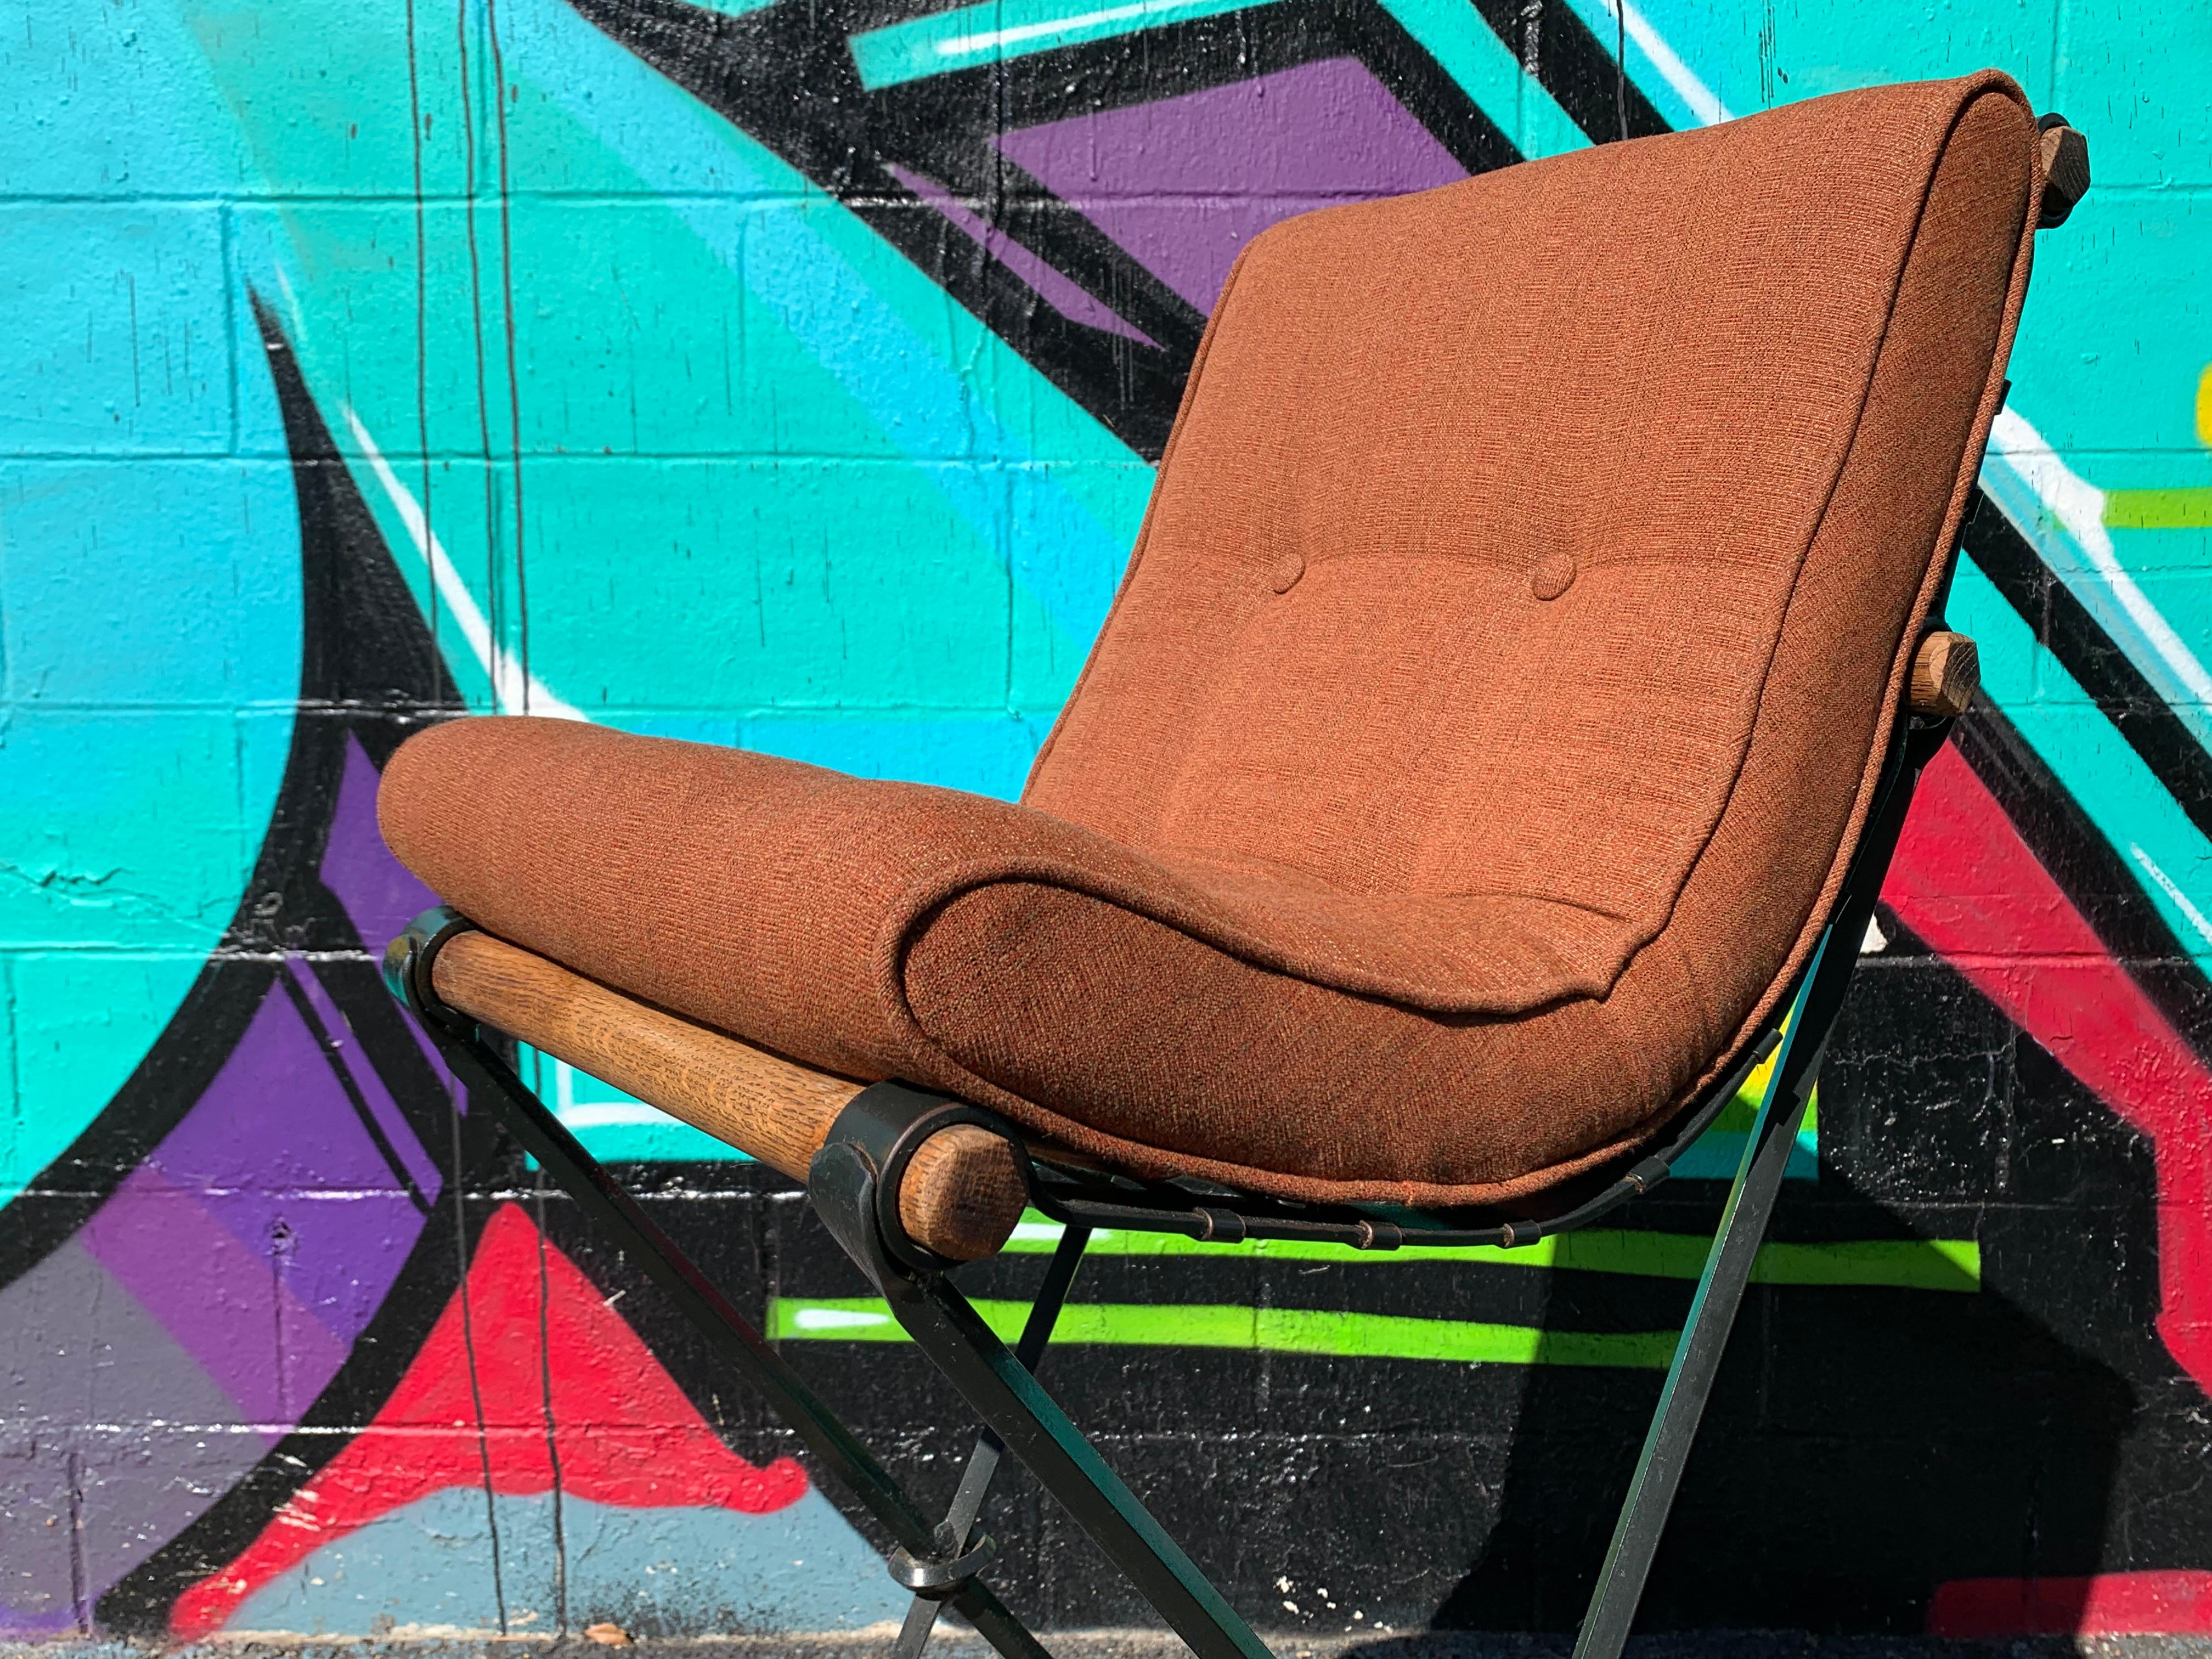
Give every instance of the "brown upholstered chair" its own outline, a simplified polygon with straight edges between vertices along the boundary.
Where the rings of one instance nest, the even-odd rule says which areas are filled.
[[[1830,96],[1718,127],[1533,161],[1421,195],[1312,213],[1258,236],[1236,265],[1200,349],[1126,583],[1019,805],[562,721],[476,719],[425,731],[392,761],[380,802],[390,845],[447,902],[393,946],[392,980],[538,1156],[655,1270],[900,1539],[893,1571],[919,1592],[907,1653],[949,1599],[1009,1654],[1039,1650],[976,1576],[989,1546],[970,1534],[999,1443],[987,1432],[950,1522],[933,1526],[516,1081],[479,1027],[528,1040],[808,1182],[823,1215],[929,1353],[1200,1652],[1265,1651],[967,1306],[945,1271],[999,1248],[1026,1201],[1067,1224],[1021,1356],[1035,1360],[1091,1224],[1335,1240],[1350,1247],[1524,1242],[1583,1222],[1651,1186],[1765,1058],[1760,1113],[1580,1650],[1617,1655],[1917,772],[1972,690],[1972,647],[1936,620],[2022,300],[2038,215],[2054,223],[2087,181],[2077,134],[2033,117],[2011,81],[1988,75]]]

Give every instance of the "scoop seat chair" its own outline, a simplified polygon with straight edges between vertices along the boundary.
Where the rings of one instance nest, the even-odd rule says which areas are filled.
[[[1991,74],[1832,95],[1716,127],[1529,162],[1419,195],[1320,210],[1267,229],[1238,258],[1198,354],[1130,569],[1019,805],[554,720],[466,719],[425,729],[389,763],[379,807],[389,845],[445,901],[391,945],[386,974],[465,1083],[745,1375],[892,1539],[891,1573],[915,1595],[895,1651],[911,1659],[948,1603],[1008,1656],[1044,1652],[983,1577],[994,1547],[975,1523],[1000,1454],[1011,1449],[1198,1654],[1256,1659],[1267,1650],[1044,1391],[1033,1375],[1092,1228],[1341,1244],[1517,1247],[1586,1224],[1653,1188],[1741,1090],[1757,1113],[1579,1639],[1577,1659],[1620,1654],[1918,775],[1974,691],[1973,645],[1941,625],[1942,605],[2025,293],[2034,230],[2063,218],[2088,182],[2081,136]],[[516,1076],[510,1039],[568,1061],[804,1182],[821,1218],[985,1425],[947,1517],[926,1513]],[[1064,1229],[1016,1349],[1004,1346],[950,1277],[1002,1246],[1027,1205]]]

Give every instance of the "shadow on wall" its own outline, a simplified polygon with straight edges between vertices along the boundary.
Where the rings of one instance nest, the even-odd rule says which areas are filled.
[[[1886,912],[1887,950],[1865,963],[1826,1073],[1820,1185],[1785,1198],[1774,1236],[1796,1241],[1875,1237],[1966,1237],[1978,1241],[1979,1294],[1916,1297],[1868,1290],[1767,1288],[1749,1299],[1644,1604],[1645,1626],[1807,1627],[1998,1636],[2069,1630],[2188,1628],[2185,1574],[2158,1570],[2209,1553],[2199,1490],[2208,1448],[2194,1381],[2160,1340],[2159,1173],[2154,1146]],[[1627,1419],[1656,1395],[1649,1386],[1626,1401],[1611,1378],[1550,1370],[1531,1373],[1496,1528],[1468,1575],[1443,1602],[1439,1626],[1491,1629],[1526,1616],[1528,1629],[1571,1629],[1584,1606],[1634,1463]],[[1605,1296],[1562,1274],[1548,1316],[1578,1322],[1604,1316]],[[1678,1225],[1708,1228],[1715,1210],[1685,1205]],[[2099,1582],[2119,1587],[2106,1611],[2092,1604]],[[1996,742],[1985,718],[1969,750]],[[2096,1023],[2086,1006],[2069,1014],[2085,1030]]]

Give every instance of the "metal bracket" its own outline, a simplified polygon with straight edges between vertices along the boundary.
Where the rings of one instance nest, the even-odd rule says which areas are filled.
[[[899,1212],[898,1194],[908,1164],[924,1142],[941,1130],[960,1124],[975,1124],[1003,1137],[1012,1147],[1026,1182],[1032,1176],[1018,1132],[1006,1119],[985,1109],[893,1081],[873,1084],[854,1097],[834,1121],[826,1146],[844,1145],[863,1158],[873,1179],[875,1224],[886,1253],[908,1271],[927,1273],[944,1273],[959,1265],[911,1237]]]
[[[450,1036],[466,1039],[475,1035],[477,1023],[443,1003],[435,992],[432,975],[437,952],[454,936],[477,929],[474,923],[451,908],[440,906],[419,914],[386,946],[380,963],[382,977],[390,994],[427,1024]]]
[[[918,1558],[902,1546],[894,1550],[886,1560],[892,1579],[917,1595],[938,1601],[958,1594],[998,1553],[998,1544],[987,1534],[979,1534],[965,1549],[948,1559]],[[948,1528],[939,1528],[940,1541]]]

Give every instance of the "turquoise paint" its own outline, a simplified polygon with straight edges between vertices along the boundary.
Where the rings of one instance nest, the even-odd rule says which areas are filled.
[[[1616,0],[1568,0],[1572,10],[1605,47],[1616,57],[1625,44],[1629,76],[1670,126],[1679,130],[1709,125],[1738,114],[1680,53],[1674,40],[1654,22],[1653,13],[1660,9],[1649,4],[1616,3]]]
[[[238,159],[188,40],[158,8],[0,9],[1,62],[67,46],[83,95],[50,101],[0,136],[0,160],[12,191],[67,198],[0,204],[0,234],[9,252],[0,311],[0,970],[4,981],[0,1201],[12,1198],[88,1125],[162,1031],[234,912],[258,852],[288,750],[300,673],[298,518],[266,367],[236,350],[236,295],[218,193],[236,185]],[[118,204],[136,191],[191,198]]]
[[[2212,60],[2212,10],[2187,5],[2148,13],[2112,0],[2067,5],[2057,22],[2049,9],[2007,4],[1956,4],[1924,14],[1850,6],[1716,7],[1698,0],[1629,0],[1628,15],[1729,112],[1739,114],[1850,88],[1996,67],[2014,76],[2038,109],[2063,111],[2090,136],[2097,185],[2060,234],[2039,238],[2035,276],[2012,366],[2013,404],[2066,454],[2158,455],[2161,465],[2195,473],[2205,460],[2191,424],[2195,380],[2212,356],[2212,320],[2200,300],[2212,231],[2203,157],[2212,154],[2212,111],[2203,95],[2202,65]],[[1689,125],[1694,111],[1632,38],[1628,64],[1639,86],[1672,121]],[[1611,0],[1570,0],[1609,51],[1618,37]]]
[[[635,1162],[751,1163],[747,1154],[647,1104],[612,1085],[524,1044],[518,1050],[516,1071],[592,1156],[609,1164]]]
[[[1984,486],[2042,559],[2200,741],[2212,742],[2212,603],[2208,603],[2207,578],[2212,572],[2212,538],[2197,529],[2120,532],[2107,527],[2106,494],[2054,453],[2018,444],[2024,434],[2016,417],[2008,410],[1983,471]]]
[[[62,249],[42,288],[17,290],[27,313],[80,306],[106,376],[63,374],[53,331],[9,376],[0,427],[25,443],[149,446],[223,473],[210,510],[282,525],[280,466],[258,478],[232,459],[227,362],[238,295],[222,254],[287,317],[319,395],[359,411],[510,659],[520,655],[514,453],[521,451],[532,676],[548,694],[635,729],[696,732],[857,770],[1012,794],[1109,601],[1150,474],[820,191],[560,6],[502,8],[514,263],[518,433],[509,421],[503,356],[509,283],[501,260],[487,16],[468,12],[465,40],[425,27],[414,43],[426,109],[427,398],[417,414],[412,350],[363,349],[365,340],[412,342],[416,243],[400,13],[298,7],[252,21],[188,3],[81,30],[80,142],[15,130],[13,176],[56,193],[281,194],[292,200],[230,216],[179,201],[119,229],[78,204],[15,208],[20,247]],[[2133,63],[2106,63],[1996,15],[1951,32],[1875,30],[1845,14],[1785,16],[1765,47],[1748,18],[1660,0],[1629,9],[1631,70],[1675,119],[1786,100],[1852,81],[1954,69],[1966,46],[2102,115],[2099,191],[2065,237],[2045,239],[2035,305],[2106,278],[2117,257],[2136,272],[2116,320],[2160,331],[2132,344],[2165,395],[2126,397],[2129,447],[2083,458],[2085,473],[2136,488],[2208,476],[2185,425],[2204,324],[2185,291],[2205,235],[2197,197],[2130,195],[2187,145],[2198,108]],[[284,729],[281,662],[246,699],[244,768],[222,758],[221,696],[196,714],[187,678],[149,664],[157,710],[131,720],[33,711],[4,762],[44,799],[81,801],[88,822],[143,823],[129,780],[185,772],[216,793],[170,861],[186,902],[123,885],[100,860],[30,861],[39,906],[82,878],[118,895],[67,905],[110,945],[152,950],[106,965],[112,1030],[94,1042],[31,991],[12,1020],[33,1130],[13,1133],[16,1164],[66,1140],[160,1026],[227,908]],[[1534,152],[1581,143],[1486,29],[1427,0],[1398,0],[1399,20]],[[119,413],[115,296],[72,289],[70,262],[99,263],[99,236],[123,236],[159,270],[140,294],[139,325],[172,346],[159,393]],[[2191,647],[2212,647],[2203,532],[2121,532],[2115,543],[2142,589]],[[459,639],[389,493],[365,465],[358,478],[477,705],[495,702],[489,664]],[[96,471],[73,486],[100,494],[99,532],[126,556],[176,518],[179,477],[144,490],[144,529]],[[2058,334],[2030,314],[2021,402],[2059,407],[2063,451],[2095,387],[2037,378],[2031,354]],[[10,544],[42,536],[35,508],[67,479],[11,472]],[[10,653],[20,663],[68,603],[27,606],[11,563]],[[974,7],[860,38],[933,40],[982,16]],[[1087,29],[1154,27],[1169,11],[1110,6],[1085,11]],[[276,459],[274,425],[240,415],[240,453]],[[0,910],[21,942],[67,947],[50,925]],[[78,982],[43,959],[15,966],[21,987]],[[2086,581],[2076,588],[2127,645],[2126,620]],[[2081,746],[2092,770],[2101,739],[2045,726],[2045,743]],[[1616,19],[1607,0],[1577,0],[1601,40]],[[330,87],[341,69],[344,120],[329,119]],[[201,523],[190,539],[213,545],[237,537]],[[2203,20],[2161,22],[2185,46]],[[1000,27],[1049,20],[995,9]],[[97,853],[73,828],[40,831]],[[255,349],[235,353],[252,394]],[[2205,711],[2166,687],[2202,729]],[[178,376],[198,327],[198,365]]]
[[[2158,486],[2205,483],[2208,457],[2194,430],[2195,387],[2212,354],[2212,319],[2203,304],[2203,278],[2212,240],[2212,204],[2201,185],[2130,185],[2107,176],[2107,155],[2117,163],[2151,116],[2143,111],[2134,120],[2094,123],[2089,129],[2097,184],[2060,233],[2039,238],[2034,276],[2014,361],[2012,403],[2083,474],[2101,485]],[[2128,73],[2107,76],[2105,96],[2079,103],[2071,93],[2056,106],[2080,121],[2115,96],[2130,103],[2136,85],[2150,98],[2175,99],[2184,79],[2198,106],[2204,100],[2196,68],[2188,59],[2131,56]],[[2192,159],[2176,125],[2165,133],[2172,169],[2184,179],[2212,171]],[[2212,61],[2212,10],[2183,9],[2201,33],[2196,64]]]
[[[588,190],[590,200],[519,197],[506,225],[528,293],[514,307],[532,672],[549,693],[597,718],[651,727],[705,708],[863,722],[854,744],[882,752],[887,725],[915,732],[912,758],[888,756],[871,769],[1013,787],[1035,733],[1060,701],[1103,612],[1150,486],[1150,471],[838,205],[563,7],[502,6],[501,49],[521,94],[508,108],[509,176],[517,191]],[[413,338],[416,280],[412,206],[292,204],[276,212],[269,260],[298,296],[302,364],[321,399],[353,410],[410,496],[430,499],[429,526],[509,653],[521,652],[514,575],[514,464],[495,209],[444,203],[426,214],[432,461],[423,484],[412,356],[361,353],[360,337]],[[290,137],[302,88],[265,40],[217,66],[252,131]],[[364,140],[285,149],[277,178],[289,190],[324,190],[330,173],[390,166],[354,153]],[[431,586],[396,496],[364,465],[361,486],[429,608]],[[459,63],[422,69],[449,127],[459,123]],[[357,30],[362,80],[404,43]],[[489,705],[489,677],[441,629],[466,685]],[[479,416],[474,336],[481,316],[495,360]],[[471,219],[488,280],[465,280]]]
[[[1685,1179],[1733,1181],[1740,1169],[1749,1139],[1747,1132],[1715,1127],[1694,1141],[1672,1167],[1674,1177]],[[1819,1179],[1819,1150],[1817,1125],[1809,1121],[1802,1127],[1795,1138],[1784,1169],[1784,1179],[1809,1182]]]
[[[2212,972],[2212,848],[2108,720],[2045,649],[1972,561],[1961,559],[1948,613],[1954,625],[1974,636],[1980,648],[1984,688],[2088,815],[2168,925],[2181,949]]]
[[[0,329],[0,448],[15,456],[73,458],[94,455],[222,457],[232,446],[231,352],[221,206],[198,203],[145,203],[122,215],[107,203],[16,201],[0,204],[0,232],[9,249],[6,323]]]
[[[853,36],[849,47],[864,86],[870,90],[1043,52],[1197,19],[1254,9],[1269,0],[983,0],[982,3],[962,6]]]
[[[1018,797],[1050,722],[1038,716],[959,721],[941,717],[906,720],[814,719],[792,714],[775,714],[745,721],[739,739],[745,747],[864,776],[886,778],[917,777],[941,785],[1010,799]]]
[[[71,198],[82,204],[131,203],[154,197],[206,202],[253,185],[252,163],[210,80],[201,51],[170,0],[0,0],[0,83],[21,90],[0,128],[0,174],[9,198]]]
[[[2039,107],[2049,107],[2053,29],[2051,11],[2010,4],[1961,4],[1934,15],[1850,6],[1717,7],[1696,0],[1628,0],[1631,35],[1639,23],[1731,113],[1737,116],[1814,96],[1887,82],[1942,77],[1994,65],[2014,74]],[[1665,111],[1671,102],[1690,125],[1689,103],[1667,84],[1656,57],[1632,41],[1630,65],[1640,88]],[[1577,11],[1610,50],[1619,30],[1609,0],[1571,0]]]
[[[413,342],[416,239],[401,12],[308,5],[246,19],[190,2],[92,11],[68,33],[73,97],[0,139],[17,190],[80,199],[8,206],[21,316],[0,400],[9,590],[9,796],[50,802],[0,902],[10,963],[9,1088],[21,1092],[5,1179],[70,1138],[158,1030],[235,899],[289,732],[288,570],[266,555],[290,534],[280,444],[238,301],[250,282],[286,316],[319,398],[360,413],[509,659],[520,654],[514,453],[520,451],[532,674],[545,693],[635,729],[697,733],[861,771],[1012,794],[1109,599],[1150,480],[1147,471],[841,208],[561,6],[501,9],[512,208],[501,224],[488,16],[417,33],[425,106],[426,398],[416,409]],[[1758,18],[1658,0],[1629,9],[1631,71],[1674,119],[1768,104],[1869,79],[1999,61],[2094,129],[2100,187],[2064,236],[2044,239],[2015,397],[2086,479],[2147,489],[2212,477],[2187,422],[2195,374],[2212,349],[2191,286],[2207,238],[2201,195],[2164,187],[2205,122],[2181,71],[2209,25],[2191,13],[2163,19],[2157,60],[2105,52],[2093,18],[2052,35],[2025,14],[1960,15],[1937,30],[1881,29],[1844,10]],[[1533,152],[1582,142],[1471,14],[1399,0],[1399,20]],[[2113,544],[2141,592],[2199,657],[2212,651],[2204,532],[2124,531]],[[493,705],[492,661],[469,650],[408,536],[402,504],[365,464],[356,476],[477,705]],[[125,606],[85,629],[71,591],[128,587],[98,560],[178,575],[146,599],[149,614],[208,616],[208,635],[141,653]],[[2107,828],[2172,915],[2204,908],[2186,838],[2165,852]],[[2050,683],[2038,740],[2088,774],[2112,766],[2108,729],[2057,708],[2079,692]],[[2013,505],[2063,573],[2155,680],[2157,660],[2032,503]],[[21,5],[0,63],[45,51],[42,16]],[[1090,8],[1083,28],[1152,27],[1167,9]],[[936,39],[969,23],[944,14],[861,38]],[[155,876],[131,841],[157,809],[167,824]],[[92,455],[153,451],[165,467],[103,471]],[[520,429],[509,419],[503,351],[514,322]],[[98,1023],[49,1000],[100,985]],[[149,195],[170,198],[115,221],[94,204]],[[1576,0],[1601,40],[1616,18],[1607,0]],[[31,565],[23,549],[74,538],[68,559]],[[2185,687],[2161,684],[2200,731],[2212,723]],[[207,204],[238,192],[270,202],[223,212]],[[999,27],[1051,21],[998,8]],[[81,323],[94,372],[76,370]]]
[[[1536,158],[1589,147],[1589,139],[1534,78],[1522,72],[1517,61],[1474,7],[1456,0],[1382,0],[1384,8],[1424,48],[1527,157]]]

